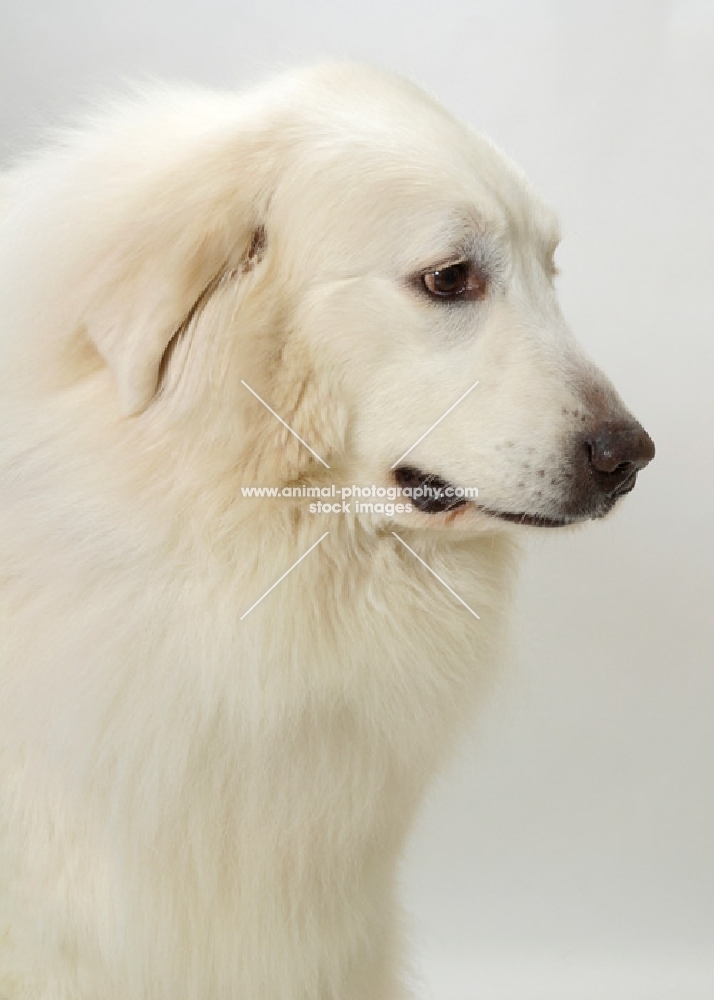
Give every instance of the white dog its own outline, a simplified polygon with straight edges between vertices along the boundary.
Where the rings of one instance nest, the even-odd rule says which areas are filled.
[[[466,723],[499,658],[516,540],[530,526],[559,526],[605,515],[653,455],[653,444],[603,376],[581,353],[560,315],[553,286],[557,223],[506,157],[409,83],[357,66],[330,66],[292,75],[245,97],[194,90],[158,90],[114,107],[3,175],[0,208],[0,998],[18,1000],[390,1000],[403,996],[394,868],[426,785]],[[303,486],[342,497],[358,485],[407,503],[337,503],[340,513],[312,513]],[[299,497],[251,497],[249,487],[288,487]]]

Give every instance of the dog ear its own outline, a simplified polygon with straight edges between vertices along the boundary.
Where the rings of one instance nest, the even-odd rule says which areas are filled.
[[[91,275],[84,275],[91,285],[84,313],[84,330],[115,377],[122,414],[137,415],[150,404],[158,385],[162,359],[171,340],[226,271],[237,267],[249,258],[268,198],[267,171],[259,167],[259,148],[237,149],[233,142],[230,156],[226,149],[202,152],[180,165],[174,163],[162,170],[154,171],[151,163],[144,166],[153,177],[136,179],[140,194],[118,199],[113,218],[122,217],[108,232],[104,251],[92,256]],[[132,177],[123,178],[123,190],[132,189]]]

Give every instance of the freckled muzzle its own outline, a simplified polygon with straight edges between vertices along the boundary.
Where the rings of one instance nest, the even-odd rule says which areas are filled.
[[[637,475],[655,456],[655,447],[653,441],[640,424],[632,419],[600,421],[574,437],[565,471],[568,488],[563,493],[560,503],[549,504],[547,512],[529,511],[487,511],[503,520],[537,527],[559,527],[588,519],[604,517],[613,508],[619,498],[630,492],[636,484]]]
[[[602,517],[610,511],[620,497],[630,492],[635,486],[637,475],[655,456],[655,447],[651,438],[635,420],[603,422],[577,436],[568,469],[569,490],[563,497],[560,510],[546,513],[535,510],[497,510],[477,505],[481,511],[503,520],[518,524],[539,527],[559,527],[586,519]],[[413,466],[400,466],[393,472],[397,485],[411,492],[411,502],[420,511],[431,514],[443,513],[468,505],[470,501],[458,495],[458,487],[440,477]]]

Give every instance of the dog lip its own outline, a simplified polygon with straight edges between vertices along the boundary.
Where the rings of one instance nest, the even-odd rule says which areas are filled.
[[[454,484],[437,475],[425,472],[417,467],[404,465],[394,470],[394,479],[401,488],[413,491],[428,490],[425,496],[411,494],[410,501],[421,512],[430,514],[447,513],[452,512],[470,503],[468,499],[454,495],[454,490],[459,489]],[[447,494],[447,489],[452,491]]]
[[[584,511],[579,511],[557,517],[542,514],[535,512],[522,512],[500,511],[481,506],[476,507],[480,511],[498,519],[519,525],[546,528],[557,528],[570,526],[606,516],[615,506],[619,497],[628,492],[634,487],[634,480],[631,484],[628,479],[627,488],[622,492],[608,496],[597,508]]]
[[[555,518],[537,513],[498,511],[480,506],[477,509],[493,517],[519,525],[546,528],[553,528],[566,527],[585,519],[581,516],[569,516],[561,518]]]

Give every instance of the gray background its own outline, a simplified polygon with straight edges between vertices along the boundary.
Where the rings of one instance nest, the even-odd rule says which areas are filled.
[[[587,349],[608,373],[657,442],[658,459],[612,520],[572,535],[549,535],[533,540],[518,594],[516,658],[474,726],[475,737],[430,797],[403,871],[421,997],[443,1000],[710,1000],[714,997],[714,692],[712,606],[712,318],[714,127],[714,7],[711,2],[495,2],[387,0],[377,3],[187,0],[94,0],[6,0],[0,15],[0,144],[5,152],[22,147],[37,129],[99,91],[148,74],[238,86],[280,67],[328,56],[359,57],[414,76],[460,115],[495,138],[524,168],[561,216],[566,237],[558,256],[564,312]]]

